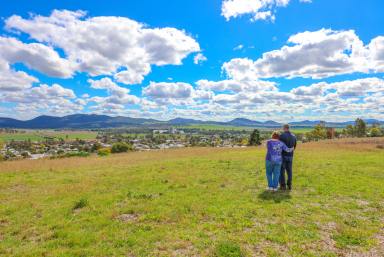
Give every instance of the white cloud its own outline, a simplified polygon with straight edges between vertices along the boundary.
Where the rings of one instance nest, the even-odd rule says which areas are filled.
[[[176,82],[177,83],[158,82],[160,83],[154,82],[150,82],[149,86],[143,88],[143,95],[155,100],[160,99],[187,99],[191,98],[194,90],[192,86],[190,84],[186,83]]]
[[[22,71],[15,71],[10,68],[8,63],[3,60],[0,59],[0,92],[3,91],[19,91],[31,87],[33,83],[38,82],[38,79]]]
[[[8,29],[27,33],[31,38],[41,43],[49,44],[62,50],[70,63],[76,67],[76,71],[87,72],[92,76],[105,75],[114,75],[117,81],[127,84],[134,84],[141,83],[144,78],[151,70],[151,65],[180,65],[185,57],[194,52],[199,52],[200,48],[198,43],[184,31],[169,27],[163,28],[149,28],[129,18],[110,16],[89,17],[82,11],[54,10],[50,16],[35,15],[27,19],[14,15],[6,20],[6,25]],[[50,52],[50,59],[59,58]],[[66,75],[70,75],[70,71],[62,70]],[[37,50],[49,52],[49,48]],[[42,67],[40,71],[45,72],[47,67]],[[39,44],[40,49],[43,46]]]
[[[294,77],[300,77],[317,79],[329,77],[342,74],[348,74],[357,72],[368,73],[372,71],[381,72],[384,68],[384,42],[383,37],[378,37],[372,40],[366,47],[353,30],[343,31],[335,31],[328,29],[322,29],[318,31],[298,33],[292,36],[288,39],[288,44],[280,49],[264,53],[261,58],[255,61],[245,58],[235,58],[223,64],[223,69],[229,78],[240,80],[247,78],[251,78],[255,80],[262,78],[281,77],[293,78]]]
[[[207,61],[207,58],[201,53],[199,53],[195,55],[194,58],[194,64],[201,64],[203,62]]]
[[[92,86],[90,88],[107,90],[109,95],[106,97],[100,97],[98,96],[89,98],[89,101],[96,103],[96,106],[93,106],[93,109],[101,111],[105,110],[107,112],[114,109],[123,110],[129,105],[136,105],[140,103],[140,98],[134,95],[129,94],[130,90],[126,88],[119,86],[115,83],[109,78],[103,78],[99,80],[95,80],[89,79],[88,82]]]
[[[376,72],[384,72],[384,36],[380,36],[373,39],[368,46],[369,52],[369,56],[371,63],[372,61],[371,68]]]
[[[244,48],[244,45],[241,44],[233,48],[234,51],[241,50]]]
[[[331,83],[327,84],[328,83],[324,83],[326,90],[335,90],[337,94],[341,97],[364,97],[372,93],[384,93],[384,80],[375,77],[373,78],[369,78],[353,80],[348,80],[340,82]]]
[[[57,52],[50,47],[39,43],[28,43],[30,44],[23,43],[18,40],[14,38],[0,37],[0,59],[5,60],[9,64],[19,63],[23,63],[30,68],[52,77],[68,78],[72,76],[73,71],[75,65],[71,64],[67,59],[61,58]]]
[[[273,15],[271,11],[262,11],[264,12],[260,12],[256,13],[253,19],[253,20],[257,21],[258,20],[266,20],[270,19],[273,23],[274,22],[276,18],[275,19],[275,15]]]
[[[353,117],[372,115],[376,117],[380,117],[384,104],[380,99],[384,99],[384,80],[374,77],[368,78],[330,83],[322,82],[309,85],[296,87],[287,92],[278,90],[275,83],[266,81],[253,81],[253,87],[249,87],[250,81],[245,82],[229,80],[219,81],[213,81],[201,80],[196,82],[197,88],[193,89],[192,85],[179,83],[188,88],[188,94],[182,94],[184,99],[191,99],[195,94],[194,102],[189,103],[188,108],[184,109],[184,102],[171,102],[170,97],[180,97],[179,94],[171,93],[177,91],[172,87],[180,87],[176,85],[162,84],[159,90],[166,91],[159,94],[161,99],[168,99],[164,102],[173,103],[171,116],[180,115],[187,117],[197,117],[210,120],[215,119],[222,120],[239,117],[246,117],[256,119],[265,118],[284,121],[295,119],[318,119],[337,120],[341,118],[346,119]],[[208,96],[205,101],[201,102],[194,91],[202,90]],[[277,116],[270,115],[277,112]]]
[[[51,86],[45,84],[17,91],[6,91],[0,92],[0,102],[11,103],[16,105],[9,110],[17,113],[12,115],[15,116],[22,117],[27,116],[27,118],[40,114],[59,115],[74,113],[82,111],[85,103],[81,101],[79,102],[73,90],[65,88],[58,84],[54,84]]]
[[[267,81],[258,81],[246,80],[240,81],[232,80],[212,81],[204,80],[200,80],[196,82],[199,89],[205,90],[209,90],[217,92],[227,91],[234,92],[251,92],[253,93],[263,91],[272,91],[277,90],[276,83]]]
[[[243,15],[248,14],[252,15],[251,21],[262,20],[268,20],[275,21],[275,12],[278,7],[284,7],[289,4],[290,0],[223,0],[222,5],[222,14],[228,22],[231,18],[235,18]]]

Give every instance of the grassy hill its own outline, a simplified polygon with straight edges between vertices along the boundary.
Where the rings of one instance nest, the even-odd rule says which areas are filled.
[[[294,166],[294,190],[290,192],[269,193],[265,191],[264,147],[240,149],[195,148],[123,154],[114,156],[32,161],[28,160],[0,163],[0,256],[345,256],[354,253],[358,256],[381,256],[384,252],[384,161],[384,150],[376,146],[384,144],[384,139],[326,141],[299,145]]]

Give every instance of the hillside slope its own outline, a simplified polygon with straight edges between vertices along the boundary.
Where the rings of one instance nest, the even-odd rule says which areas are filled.
[[[264,147],[240,149],[195,148],[175,150],[131,153],[111,156],[54,160],[20,161],[0,163],[0,255],[5,256],[236,256],[344,256],[355,252],[359,256],[379,256],[383,253],[384,223],[384,192],[381,188],[384,182],[383,151],[376,146],[384,144],[383,139],[329,141],[299,145],[294,166],[294,189],[291,193],[285,192],[273,193],[265,192]]]

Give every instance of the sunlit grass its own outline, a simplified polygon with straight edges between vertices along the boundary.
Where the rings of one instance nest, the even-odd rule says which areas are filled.
[[[44,130],[28,130],[24,133],[0,133],[0,142],[8,142],[12,140],[19,141],[29,140],[34,141],[44,141],[46,137],[53,137],[57,139],[72,140],[81,139],[86,140],[95,139],[97,135],[97,132],[87,131],[66,131]]]
[[[113,155],[106,157],[97,157],[31,161],[27,160],[0,163],[0,255],[9,256],[236,256],[336,256],[351,253],[378,255],[383,252],[384,191],[382,187],[384,180],[384,151],[375,146],[384,143],[383,139],[330,141],[299,145],[294,166],[294,188],[292,192],[269,193],[265,191],[264,147],[239,149],[194,148]]]

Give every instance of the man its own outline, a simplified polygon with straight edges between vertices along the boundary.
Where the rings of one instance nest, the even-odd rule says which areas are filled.
[[[293,189],[292,188],[292,171],[293,155],[294,151],[290,152],[283,151],[282,156],[282,163],[280,177],[280,189],[285,190],[286,190],[287,185],[289,190]],[[284,143],[285,143],[288,148],[296,148],[297,141],[295,135],[291,133],[289,129],[290,129],[288,124],[285,124],[283,127],[284,132],[281,134],[279,139]],[[285,171],[287,174],[287,180],[286,182],[285,175]]]

